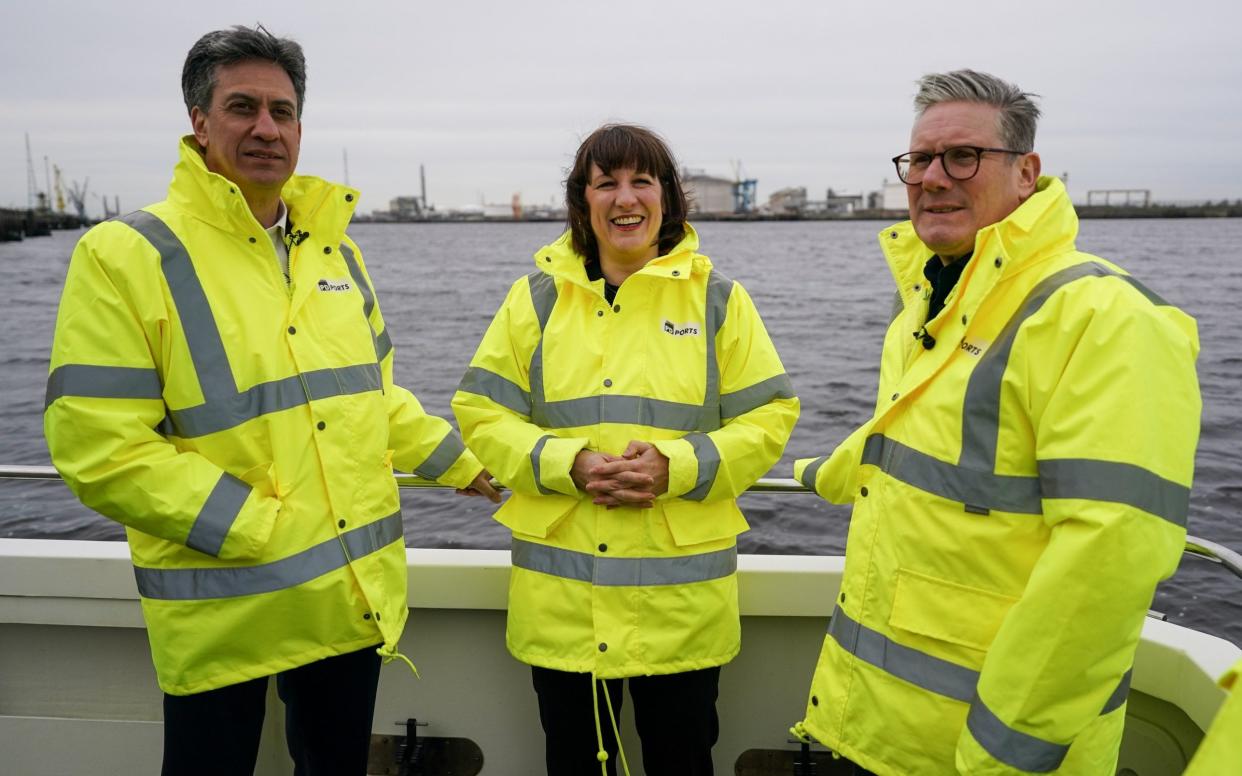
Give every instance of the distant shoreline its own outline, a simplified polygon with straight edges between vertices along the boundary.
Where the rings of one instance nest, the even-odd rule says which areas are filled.
[[[1079,219],[1215,218],[1242,217],[1242,199],[1231,204],[1184,206],[1169,205],[1133,206],[1097,206],[1075,205]],[[891,223],[908,219],[908,212],[904,210],[863,210],[848,214],[715,214],[699,213],[691,214],[690,220],[696,222],[801,222],[824,221],[879,221]],[[364,215],[355,215],[352,223],[499,223],[503,224],[564,222],[564,218],[542,216],[522,218],[482,216],[450,216],[415,219],[376,218]]]

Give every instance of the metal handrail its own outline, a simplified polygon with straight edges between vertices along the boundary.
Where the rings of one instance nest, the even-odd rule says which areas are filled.
[[[1185,553],[1219,564],[1242,580],[1242,555],[1218,543],[1188,535],[1184,549]],[[42,466],[0,465],[0,479],[35,480],[60,480],[60,476],[52,466]],[[749,488],[749,492],[800,494],[807,495],[813,493],[794,478],[762,478]],[[400,488],[447,488],[452,487],[409,474],[396,473],[395,478]],[[491,484],[499,490],[505,487],[493,479]]]

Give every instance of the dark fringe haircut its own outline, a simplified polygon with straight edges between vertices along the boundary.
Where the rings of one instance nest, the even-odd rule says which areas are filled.
[[[591,225],[586,193],[591,164],[598,165],[606,174],[618,169],[630,169],[655,176],[662,188],[662,224],[657,238],[659,255],[666,255],[684,238],[688,204],[674,157],[664,140],[651,130],[641,126],[625,124],[607,124],[594,131],[580,144],[573,166],[565,180],[567,220],[574,250],[589,261],[599,261],[598,246]]]

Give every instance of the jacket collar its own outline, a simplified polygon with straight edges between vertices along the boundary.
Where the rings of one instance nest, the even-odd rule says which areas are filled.
[[[169,202],[199,219],[220,229],[241,234],[258,234],[263,231],[238,188],[226,178],[209,170],[193,134],[182,137],[179,147],[179,160],[175,167],[168,195]],[[289,210],[289,221],[302,231],[319,232],[326,244],[339,244],[360,197],[357,190],[329,182],[314,176],[293,175],[283,188],[281,195]]]
[[[693,273],[705,273],[713,267],[710,259],[698,252],[699,240],[696,230],[687,222],[684,237],[669,253],[655,258],[635,274],[677,280],[689,279]],[[571,231],[567,231],[555,241],[536,252],[533,257],[537,267],[547,274],[602,293],[603,281],[589,281],[585,268],[585,258],[572,249]]]
[[[1005,265],[1000,277],[1006,277],[1045,256],[1073,249],[1078,227],[1078,219],[1062,181],[1057,177],[1043,176],[1037,181],[1036,192],[1003,220],[979,230],[976,236],[972,264],[982,258],[992,261],[999,258]],[[917,294],[925,283],[921,270],[934,253],[918,239],[910,220],[889,227],[879,234],[879,241],[903,299]]]

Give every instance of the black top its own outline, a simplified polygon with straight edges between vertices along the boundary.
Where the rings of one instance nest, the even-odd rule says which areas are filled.
[[[931,284],[932,294],[930,299],[927,320],[929,321],[935,318],[943,308],[947,297],[958,281],[972,254],[969,253],[947,265],[943,264],[940,256],[934,255],[929,259],[924,268],[924,275]]]
[[[587,260],[585,267],[588,279],[592,281],[604,279],[600,262]],[[606,301],[612,305],[619,287],[610,283],[605,278],[605,288],[604,293]]]

